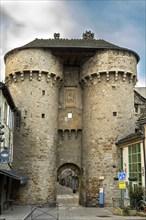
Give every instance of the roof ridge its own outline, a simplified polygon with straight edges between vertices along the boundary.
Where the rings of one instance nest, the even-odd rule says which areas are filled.
[[[17,50],[20,50],[34,48],[46,48],[50,49],[54,48],[72,48],[93,49],[91,50],[106,49],[123,50],[128,51],[132,53],[136,56],[138,62],[140,58],[139,59],[139,55],[135,52],[129,49],[122,47],[119,46],[109,42],[103,39],[94,39],[94,37],[86,36],[81,39],[76,39],[60,38],[60,34],[56,34],[54,38],[45,39],[41,38],[36,38],[32,41],[20,47],[16,48],[13,49],[5,54],[4,59],[6,60],[7,55]]]

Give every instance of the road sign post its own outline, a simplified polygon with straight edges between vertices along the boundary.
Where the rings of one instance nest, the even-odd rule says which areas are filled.
[[[119,171],[118,176],[119,181],[127,180],[126,179],[126,173],[124,172],[120,172]]]
[[[126,181],[125,183],[126,177],[126,173],[124,172],[119,172],[118,175],[119,184],[119,188],[121,191],[121,208],[124,208],[124,191],[126,188]]]

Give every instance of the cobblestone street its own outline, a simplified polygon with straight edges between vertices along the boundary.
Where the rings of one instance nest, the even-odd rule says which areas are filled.
[[[103,220],[101,219],[108,220],[140,220],[145,219],[145,217],[135,216],[121,216],[113,215],[112,212],[112,208],[106,207],[102,208],[98,208],[84,207],[79,205],[79,198],[78,193],[73,193],[71,188],[59,185],[58,188],[58,195],[57,197],[58,207],[51,209],[46,207],[44,208],[39,208],[31,215],[27,217],[28,213],[32,210],[32,206],[15,206],[14,205],[13,210],[8,209],[10,210],[3,211],[2,216],[0,216],[0,220],[52,220]]]
[[[79,196],[78,192],[74,193],[73,192],[71,188],[69,187],[58,185],[57,201],[57,203],[58,203],[60,207],[68,205],[66,206],[72,206],[74,207],[79,206]]]

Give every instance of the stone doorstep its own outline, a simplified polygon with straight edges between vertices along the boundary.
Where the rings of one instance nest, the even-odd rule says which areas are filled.
[[[146,211],[144,212],[137,212],[137,216],[144,217],[146,217]]]
[[[115,208],[114,206],[112,212],[114,215],[125,216],[135,216],[146,217],[146,211],[144,212],[139,212],[136,210],[128,210],[128,214],[127,212],[123,212],[125,211],[120,208]]]
[[[120,208],[113,207],[112,212],[114,215],[125,216],[136,216],[138,212],[136,211],[138,210],[126,210],[126,211]]]

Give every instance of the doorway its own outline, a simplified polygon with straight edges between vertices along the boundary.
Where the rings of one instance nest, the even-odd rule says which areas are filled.
[[[64,164],[58,168],[57,175],[57,201],[60,207],[61,206],[78,206],[79,204],[80,186],[80,169],[77,165],[69,163],[65,164]]]

